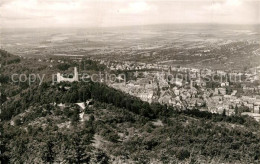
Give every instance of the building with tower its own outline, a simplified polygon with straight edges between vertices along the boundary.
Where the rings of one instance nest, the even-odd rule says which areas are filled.
[[[60,73],[57,73],[57,81],[58,83],[63,82],[70,82],[79,81],[79,77],[77,69],[77,67],[74,67],[74,73],[73,78],[68,78],[62,77],[64,76]]]

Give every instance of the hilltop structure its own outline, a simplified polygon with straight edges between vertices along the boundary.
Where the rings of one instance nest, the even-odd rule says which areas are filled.
[[[70,82],[79,81],[79,77],[77,69],[77,67],[74,67],[74,74],[73,78],[66,78],[61,75],[61,73],[57,73],[57,81],[58,83],[63,82]]]

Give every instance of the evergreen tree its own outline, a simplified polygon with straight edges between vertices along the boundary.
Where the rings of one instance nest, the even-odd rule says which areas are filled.
[[[53,149],[54,148],[54,144],[53,141],[49,140],[48,140],[45,147],[45,151],[44,149],[42,155],[42,160],[45,162],[49,163],[53,163],[55,158],[55,153]]]
[[[235,109],[235,115],[238,115],[239,110],[238,112],[238,106],[236,104]]]

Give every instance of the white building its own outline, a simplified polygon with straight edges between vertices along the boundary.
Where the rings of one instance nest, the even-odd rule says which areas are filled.
[[[61,73],[57,73],[57,81],[58,83],[63,82],[70,82],[79,81],[78,73],[77,68],[78,67],[74,67],[74,74],[73,78],[66,78],[61,75]]]

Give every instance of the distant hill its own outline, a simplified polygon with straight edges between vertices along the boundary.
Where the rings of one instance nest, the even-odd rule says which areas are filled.
[[[19,63],[21,61],[20,57],[13,55],[4,50],[0,49],[0,62],[3,66],[4,65]]]

